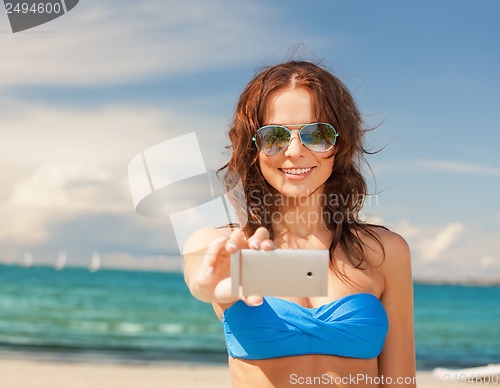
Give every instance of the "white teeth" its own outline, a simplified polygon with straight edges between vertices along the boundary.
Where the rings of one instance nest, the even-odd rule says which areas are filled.
[[[300,169],[283,169],[281,170],[288,174],[297,175],[308,173],[312,168],[304,168]]]

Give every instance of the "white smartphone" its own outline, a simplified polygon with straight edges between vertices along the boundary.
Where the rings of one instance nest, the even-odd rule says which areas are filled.
[[[244,249],[231,255],[231,268],[232,292],[233,296],[246,296],[250,295],[269,296],[292,297],[326,296],[328,291],[329,265],[329,250],[287,250],[283,249],[271,250],[260,250]]]

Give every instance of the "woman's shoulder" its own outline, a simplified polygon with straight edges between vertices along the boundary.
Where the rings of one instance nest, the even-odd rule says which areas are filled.
[[[374,226],[376,225],[368,227],[370,231],[375,234],[379,237],[381,242],[385,249],[389,249],[390,250],[394,249],[399,250],[403,250],[408,249],[408,244],[402,236],[395,232],[385,227],[381,226]]]
[[[378,226],[370,226],[368,235],[372,235],[376,238],[363,238],[365,244],[369,247],[371,251],[378,253],[377,255],[380,259],[378,261],[385,276],[397,276],[398,273],[409,271],[411,264],[410,249],[406,240],[399,234],[384,227]]]

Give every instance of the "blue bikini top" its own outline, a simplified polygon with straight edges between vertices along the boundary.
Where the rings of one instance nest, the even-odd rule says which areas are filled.
[[[381,353],[388,328],[388,318],[382,303],[373,294],[361,293],[347,296],[317,308],[307,308],[286,300],[273,297],[265,297],[263,305],[252,307],[240,300],[224,311],[222,319],[228,353],[231,357],[249,360],[257,360],[288,356],[315,354],[342,356],[367,359],[376,357]]]

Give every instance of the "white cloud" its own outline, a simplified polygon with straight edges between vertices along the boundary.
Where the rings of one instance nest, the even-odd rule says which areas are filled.
[[[500,280],[500,261],[495,252],[500,251],[500,241],[498,237],[498,230],[488,229],[456,222],[445,225],[417,225],[405,220],[395,225],[394,230],[402,235],[408,242],[412,252],[413,272],[414,278],[421,280],[445,280],[449,281],[480,280]]]
[[[182,112],[171,113],[166,109],[122,105],[118,106],[109,105],[93,110],[79,109],[18,103],[5,103],[0,112],[0,119],[2,126],[0,133],[0,162],[4,163],[13,161],[16,166],[35,165],[41,161],[54,160],[75,161],[89,160],[97,164],[134,156],[137,152],[167,138],[172,137],[189,130],[194,126],[199,128],[203,122],[208,131],[213,129],[214,122],[213,118],[199,117],[191,115],[188,128]]]
[[[437,259],[453,244],[464,231],[465,229],[463,225],[459,223],[452,223],[439,230],[435,235],[422,240],[417,247],[419,250],[422,258],[427,261],[432,261]]]
[[[2,216],[0,219],[0,244],[3,245],[15,245],[19,244],[23,246],[39,243],[45,241],[48,237],[48,233],[47,222],[56,220],[57,216],[52,212],[47,212],[46,210],[34,209],[22,209],[16,207],[4,205],[0,207]]]
[[[422,168],[435,171],[456,173],[461,174],[481,175],[490,176],[500,176],[500,167],[483,165],[472,163],[468,163],[459,161],[443,160],[438,160],[423,159],[415,161],[417,166]]]
[[[388,161],[387,162],[379,161],[374,163],[374,170],[380,173],[394,173],[402,172],[406,173],[420,171],[424,170],[428,171],[467,175],[490,176],[500,176],[500,167],[460,161],[454,160],[428,159],[418,159],[414,160],[408,159],[402,159],[404,160]]]
[[[40,167],[29,177],[18,182],[14,185],[9,203],[19,207],[37,207],[55,209],[62,209],[75,212],[88,211],[108,212],[121,211],[131,208],[128,200],[123,195],[124,189],[117,185],[110,173],[92,165],[78,164],[69,165],[49,164]]]
[[[416,239],[420,236],[421,232],[421,229],[416,226],[405,220],[403,220],[398,224],[397,229],[398,233],[399,233],[407,239],[414,240],[412,239]]]
[[[496,262],[500,261],[498,258],[496,259],[489,255],[484,255],[479,261],[479,265],[482,267],[490,267],[496,260]]]
[[[360,212],[360,219],[361,219],[365,222],[377,225],[383,225],[384,223],[384,219],[381,217],[377,215],[365,214],[361,214]]]
[[[274,53],[278,48],[304,38],[299,32],[302,27],[275,20],[284,13],[268,5],[263,6],[250,2],[237,3],[226,1],[208,3],[203,1],[180,2],[176,1],[139,1],[108,0],[104,2],[83,1],[68,14],[34,30],[17,34],[1,34],[2,62],[0,69],[0,87],[15,85],[58,84],[86,85],[138,80],[162,74],[169,75],[230,66]],[[55,33],[40,33],[49,30]],[[273,23],[268,22],[273,17]]]
[[[2,210],[0,221],[0,244],[4,246],[15,246],[24,247],[35,244],[51,244],[55,246],[66,246],[66,241],[56,241],[58,237],[51,234],[51,229],[71,223],[80,218],[96,223],[83,238],[92,240],[92,233],[101,233],[103,226],[99,215],[114,214],[128,214],[133,218],[134,212],[128,183],[127,170],[128,163],[136,154],[153,145],[196,128],[204,128],[198,135],[207,167],[212,168],[221,164],[221,153],[224,149],[224,119],[190,113],[189,128],[185,127],[185,112],[170,112],[166,109],[131,106],[106,106],[92,111],[81,109],[37,105],[4,100],[0,112],[0,164],[2,168],[0,179],[0,206]],[[160,225],[165,235],[168,220],[163,220],[158,224],[152,219],[143,220],[137,215],[134,219],[140,230],[151,232],[146,225]],[[163,247],[176,247],[172,236],[172,241],[163,241]],[[124,230],[121,239],[131,239]],[[177,168],[182,168],[182,159],[180,159]],[[139,233],[138,229],[132,228],[134,234]]]
[[[115,106],[111,105],[92,110],[26,104],[4,100],[0,115],[2,126],[0,133],[0,164],[8,167],[3,172],[0,183],[5,179],[16,180],[45,164],[82,164],[91,165],[114,175],[120,171],[120,178],[125,174],[129,160],[138,153],[151,146],[167,139],[190,131],[194,128],[204,128],[198,135],[203,146],[202,153],[209,159],[218,159],[225,142],[224,135],[225,123],[221,118],[190,114],[189,126],[186,122],[184,112],[171,112],[166,109],[129,105]]]

